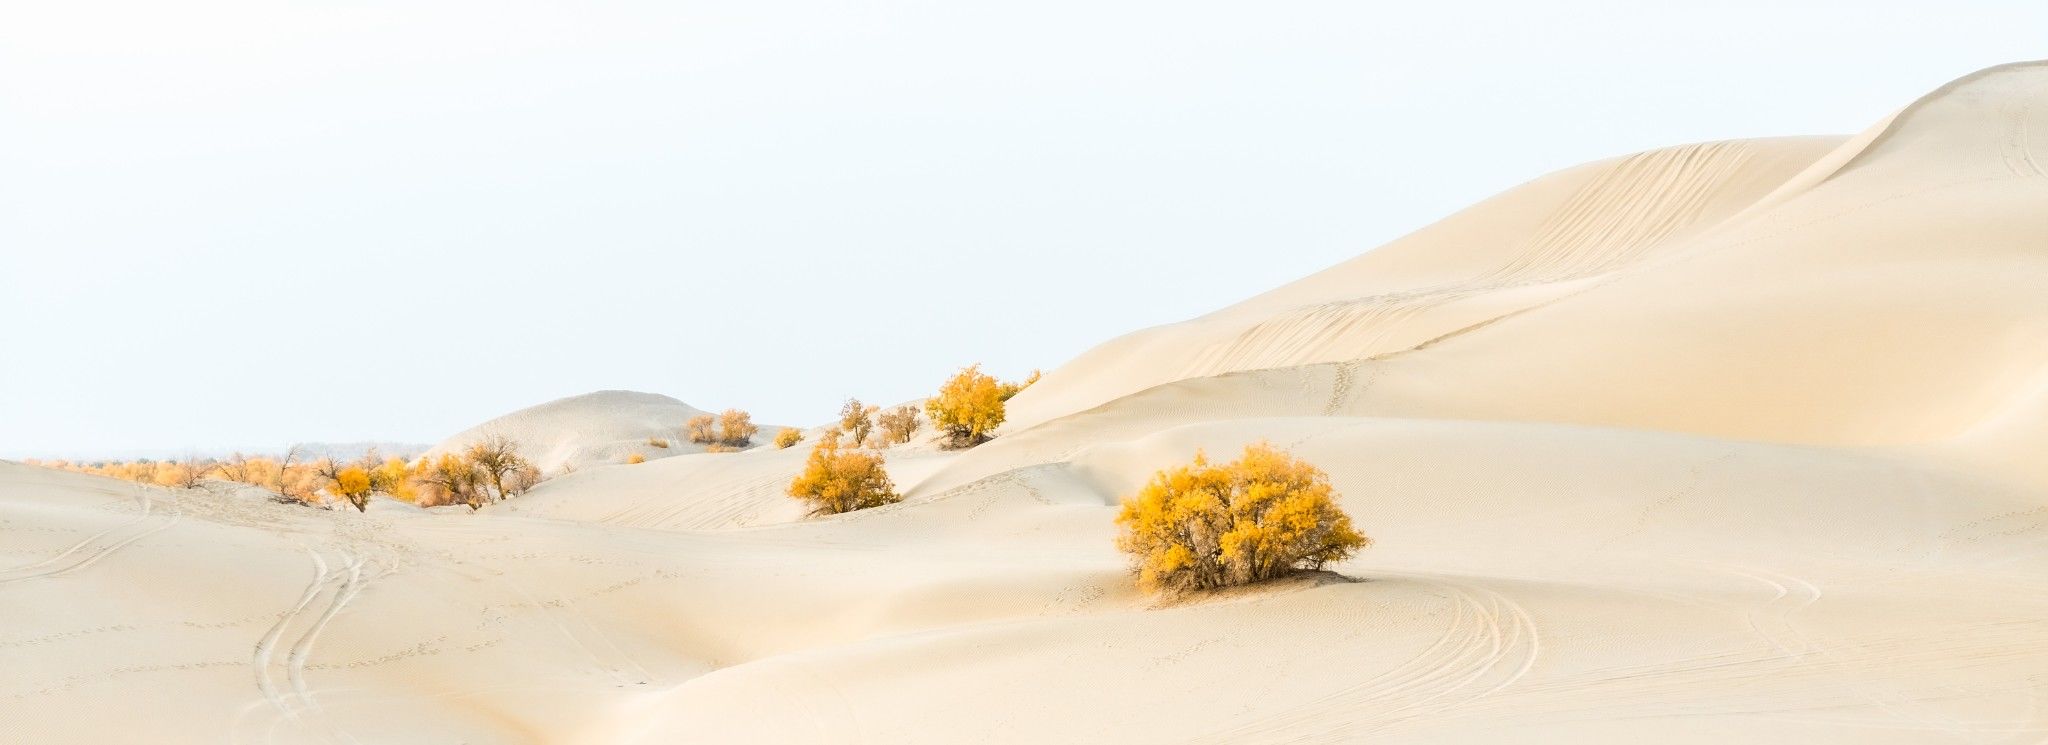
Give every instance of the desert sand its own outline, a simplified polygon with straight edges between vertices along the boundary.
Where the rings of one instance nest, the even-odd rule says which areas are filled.
[[[2048,740],[2048,68],[2048,64],[1993,67],[1930,93],[1862,134],[1688,144],[1589,164],[1541,177],[1333,268],[1202,317],[1111,339],[1019,394],[993,443],[950,452],[928,439],[885,450],[903,504],[812,520],[783,491],[805,448],[703,454],[681,446],[637,466],[618,461],[697,411],[668,397],[609,391],[538,406],[449,439],[509,430],[545,468],[575,471],[475,514],[381,502],[363,514],[279,505],[224,483],[180,491],[0,462],[0,732],[10,742],[379,743],[1547,742],[2039,743]],[[1266,439],[1328,470],[1347,510],[1377,544],[1322,576],[1167,604],[1138,591],[1113,543],[1115,505],[1160,467]]]

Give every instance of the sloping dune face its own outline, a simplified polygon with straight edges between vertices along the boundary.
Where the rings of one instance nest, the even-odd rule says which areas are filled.
[[[1194,321],[1139,332],[1097,348],[1052,374],[1015,404],[1019,421],[1032,422],[1082,409],[1158,384],[1230,372],[1364,358],[1404,350],[1475,323],[1533,307],[1668,253],[1764,197],[1841,143],[1841,139],[1813,137],[1709,143],[1662,149],[1574,168],[1538,179],[1354,260]]]
[[[996,441],[960,453],[908,446],[884,450],[906,502],[828,519],[804,519],[779,491],[803,462],[802,449],[693,454],[637,465],[604,465],[605,448],[649,433],[521,412],[507,432],[583,469],[476,515],[287,509],[226,487],[167,491],[0,462],[0,731],[36,742],[193,742],[958,743],[962,742],[1805,743],[2041,742],[2048,732],[2048,394],[2048,160],[2048,66],[2015,64],[1957,80],[1860,136],[1713,143],[1654,151],[1551,174],[1333,269],[1204,317],[1111,340],[1024,391]],[[1324,468],[1373,548],[1333,568],[1355,582],[1302,579],[1169,606],[1139,594],[1113,545],[1115,505],[1159,468],[1266,439]],[[687,416],[672,399],[647,398],[665,427]]]

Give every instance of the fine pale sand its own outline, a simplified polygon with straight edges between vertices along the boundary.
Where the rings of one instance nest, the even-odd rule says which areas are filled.
[[[1012,401],[1012,418],[993,443],[955,454],[924,440],[886,451],[905,504],[809,521],[782,492],[806,448],[715,454],[678,446],[645,465],[616,464],[696,411],[667,397],[607,391],[528,409],[450,440],[500,431],[529,443],[544,466],[576,471],[474,516],[381,503],[366,514],[285,507],[225,484],[175,491],[0,462],[0,738],[21,742],[663,743],[710,742],[2042,743],[2048,732],[2048,215],[2048,65],[1988,69],[1934,92],[1863,135],[1718,142],[1646,152],[1549,174],[1337,267],[1194,320],[1119,337],[1056,370]],[[1330,471],[1345,508],[1378,544],[1324,576],[1170,605],[1139,595],[1112,544],[1114,504],[1159,467],[1265,438]]]

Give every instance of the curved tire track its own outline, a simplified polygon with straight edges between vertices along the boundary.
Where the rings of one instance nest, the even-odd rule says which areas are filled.
[[[182,507],[174,497],[167,514],[157,509],[157,501],[149,496],[149,488],[137,485],[137,496],[142,508],[141,514],[134,519],[103,530],[41,561],[0,571],[0,585],[29,580],[58,577],[84,569],[136,542],[173,526],[182,518]]]

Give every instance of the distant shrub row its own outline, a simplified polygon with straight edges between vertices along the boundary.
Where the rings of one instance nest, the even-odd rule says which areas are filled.
[[[163,461],[146,460],[82,463],[63,461],[27,461],[32,464],[164,486],[194,488],[209,480],[242,483],[272,492],[279,501],[323,507],[338,500],[365,511],[371,497],[378,494],[422,506],[461,504],[476,508],[528,490],[543,479],[542,474],[519,454],[517,443],[502,437],[488,437],[460,452],[412,460],[401,457],[381,457],[374,449],[353,460],[304,459],[300,448],[295,446],[280,456],[251,456],[238,453],[223,459],[191,458]]]

